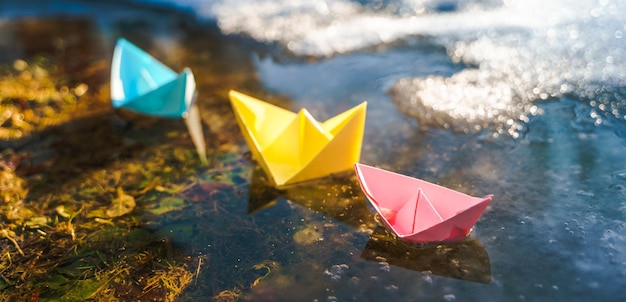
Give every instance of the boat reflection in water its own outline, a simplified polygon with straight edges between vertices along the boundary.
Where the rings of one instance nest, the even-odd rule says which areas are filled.
[[[379,226],[375,229],[362,252],[361,257],[367,260],[387,263],[391,265],[408,269],[415,271],[452,278],[487,284],[491,282],[491,270],[489,256],[486,250],[477,239],[469,237],[460,242],[436,244],[421,246],[405,244],[383,227]]]
[[[366,204],[354,175],[350,170],[314,180],[291,185],[279,190],[273,187],[267,175],[259,166],[255,164],[250,180],[250,185],[248,193],[248,214],[252,214],[275,205],[277,200],[281,198],[356,228],[361,228],[365,225],[374,226],[376,223]]]

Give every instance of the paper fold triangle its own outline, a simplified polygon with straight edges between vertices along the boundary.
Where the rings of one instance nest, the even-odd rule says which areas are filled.
[[[236,117],[244,137],[250,148],[253,156],[271,178],[277,187],[326,176],[330,174],[348,170],[359,160],[363,136],[367,103],[364,102],[322,123],[317,122],[305,108],[296,113],[281,108],[241,93],[230,90],[229,97]]]
[[[364,193],[368,200],[375,209],[387,227],[403,241],[418,243],[445,242],[461,241],[467,236],[492,199],[492,194],[482,198],[473,197],[429,182],[357,163],[354,166],[358,180]]]
[[[414,233],[422,231],[436,224],[440,223],[444,220],[436,210],[433,205],[421,189],[417,189],[415,196],[410,199],[399,209],[395,219],[395,224],[397,227],[399,232],[408,233]]]

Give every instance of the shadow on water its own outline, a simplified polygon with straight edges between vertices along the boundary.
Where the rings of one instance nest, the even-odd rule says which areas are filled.
[[[54,195],[76,185],[75,181],[100,170],[106,170],[111,164],[122,161],[141,161],[153,156],[165,156],[165,154],[154,153],[155,148],[157,152],[166,153],[165,146],[172,143],[172,137],[167,133],[186,133],[182,121],[145,118],[141,118],[138,123],[128,122],[122,119],[112,111],[103,111],[70,120],[62,124],[46,128],[42,131],[23,138],[17,142],[20,146],[14,151],[20,153],[24,150],[30,150],[17,168],[17,174],[33,179],[28,199],[36,199],[49,194]],[[182,135],[182,138],[175,139],[182,145],[188,145],[184,138],[189,139],[187,135]],[[124,186],[123,176],[119,183],[109,183],[111,187]],[[140,125],[141,122],[148,122],[148,125]],[[175,160],[167,164],[171,165],[175,164]],[[165,128],[168,132],[161,131]]]
[[[420,247],[404,244],[383,227],[377,227],[372,234],[361,255],[364,259],[379,262],[386,262],[392,265],[424,273],[429,273],[446,277],[487,284],[491,282],[491,268],[488,253],[479,241],[474,238],[466,238],[463,242],[432,245]]]
[[[287,200],[303,207],[341,222],[358,229],[366,225],[374,223],[373,216],[368,209],[353,171],[347,171],[312,181],[304,182],[290,186],[281,190],[274,188],[269,182],[267,175],[256,163],[251,175],[248,197],[248,213],[252,215],[275,205],[278,199]]]

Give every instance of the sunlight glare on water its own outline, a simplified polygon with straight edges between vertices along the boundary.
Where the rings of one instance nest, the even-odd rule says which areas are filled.
[[[391,90],[395,103],[405,113],[418,119],[421,124],[453,129],[462,132],[471,132],[488,128],[495,136],[504,134],[519,138],[529,117],[540,113],[534,102],[574,95],[594,108],[588,113],[596,126],[610,119],[626,120],[626,106],[622,100],[626,94],[621,87],[626,77],[626,41],[623,37],[626,30],[623,20],[626,16],[626,3],[618,1],[581,0],[574,2],[562,0],[450,1],[423,0],[363,1],[332,0],[324,1],[263,0],[211,1],[211,5],[195,0],[156,0],[156,2],[173,2],[180,6],[193,8],[198,15],[216,21],[224,34],[243,34],[264,43],[278,42],[289,52],[298,56],[330,57],[372,47],[405,41],[420,41],[444,47],[451,60],[469,67],[451,76],[410,77],[398,80]]]

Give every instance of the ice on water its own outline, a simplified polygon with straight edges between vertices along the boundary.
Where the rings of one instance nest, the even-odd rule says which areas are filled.
[[[495,134],[508,134],[516,138],[529,116],[539,113],[535,102],[569,95],[588,103],[592,108],[588,113],[596,126],[608,119],[626,120],[626,108],[622,100],[626,93],[623,88],[626,75],[626,25],[622,22],[626,16],[626,2],[614,0],[581,0],[574,2],[562,0],[392,0],[386,1],[312,0],[215,0],[210,2],[195,0],[139,0],[155,2],[172,2],[190,8],[203,17],[215,20],[224,33],[247,35],[261,42],[278,43],[294,55],[324,57],[339,55],[372,47],[410,40],[414,42],[424,38],[445,48],[451,59],[468,67],[449,77],[433,76],[399,79],[390,92],[401,111],[419,119],[420,123],[467,132],[488,128],[493,129]]]

